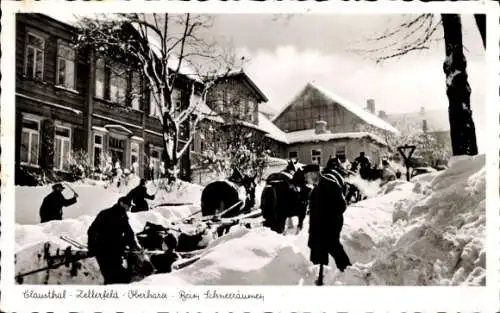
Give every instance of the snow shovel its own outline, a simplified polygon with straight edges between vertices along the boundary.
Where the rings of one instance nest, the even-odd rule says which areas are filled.
[[[64,185],[68,187],[68,189],[70,189],[74,194],[74,195],[78,196],[78,194],[68,183],[64,183]]]

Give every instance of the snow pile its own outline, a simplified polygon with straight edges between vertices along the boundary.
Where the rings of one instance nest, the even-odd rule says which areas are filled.
[[[298,285],[304,277],[311,275],[311,267],[309,262],[294,243],[294,237],[281,236],[265,228],[259,228],[251,230],[240,228],[212,243],[197,262],[185,268],[170,274],[151,275],[137,284],[158,285],[183,285],[187,284],[200,285]]]
[[[127,193],[118,193],[116,187],[111,186],[105,189],[102,185],[80,183],[71,185],[80,196],[76,204],[63,209],[65,219],[61,221],[55,221],[39,224],[38,210],[43,198],[52,191],[51,186],[33,187],[26,187],[16,186],[16,217],[15,242],[16,274],[27,272],[47,266],[45,247],[48,243],[48,253],[53,257],[71,245],[60,239],[60,236],[67,236],[81,243],[87,243],[87,230],[99,211],[113,205],[119,197]],[[76,262],[77,268],[63,266],[24,277],[23,283],[39,284],[43,283],[54,284],[102,284],[102,279],[98,266],[94,258]],[[177,222],[199,211],[199,205],[177,205],[175,206],[158,206],[148,212],[129,213],[129,219],[131,226],[135,232],[141,232],[147,221],[159,224],[166,225]],[[170,201],[176,200],[180,203],[191,202],[199,202],[201,187],[183,182],[173,186],[170,196],[164,189],[158,191],[158,195],[152,206]],[[72,193],[67,188],[64,192],[66,197],[71,197]],[[154,185],[148,183],[149,192],[154,193]],[[129,190],[137,184],[129,184]]]
[[[139,182],[139,178],[129,180],[128,185],[117,187],[115,183],[107,187],[94,181],[71,183],[70,185],[79,195],[77,203],[63,209],[63,219],[72,219],[84,215],[95,216],[100,211],[113,205],[120,197],[125,195],[133,188],[137,186]],[[167,188],[162,186],[161,182],[154,182],[149,181],[146,185],[149,194],[155,194],[155,199],[149,202],[151,207],[162,204],[186,204],[178,208],[169,208],[168,210],[177,213],[190,211],[188,215],[194,212],[193,206],[199,205],[202,188],[201,186],[181,181],[177,181],[171,186]],[[40,222],[39,213],[39,209],[44,197],[53,191],[50,185],[32,187],[24,186],[16,186],[15,191],[16,210],[15,217],[17,224],[37,224]],[[74,193],[67,187],[63,192],[66,198],[72,197]]]
[[[332,284],[387,285],[485,285],[485,252],[484,248],[485,234],[485,155],[473,157],[458,159],[450,164],[450,168],[445,171],[418,176],[413,182],[401,184],[396,181],[385,187],[384,196],[376,198],[376,202],[365,201],[359,204],[363,206],[363,215],[373,211],[371,205],[379,205],[381,199],[394,196],[399,190],[411,187],[410,196],[396,201],[393,209],[391,224],[383,226],[385,238],[381,238],[381,234],[370,234],[368,224],[357,232],[349,230],[350,223],[354,224],[351,217],[352,208],[347,214],[344,241],[347,252],[358,263],[343,275],[331,271],[327,281]],[[376,223],[371,224],[380,226],[380,217]],[[388,223],[386,214],[383,223]]]
[[[376,196],[380,191],[380,186],[381,180],[370,181],[362,179],[359,175],[351,175],[353,176],[346,177],[345,181],[357,187],[363,195],[368,197],[369,198]]]

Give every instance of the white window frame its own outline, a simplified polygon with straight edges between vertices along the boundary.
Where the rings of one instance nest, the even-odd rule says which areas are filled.
[[[25,43],[24,67],[24,75],[32,79],[37,79],[36,76],[36,53],[37,51],[41,53],[42,55],[41,74],[41,78],[39,79],[43,81],[44,77],[45,56],[46,38],[41,35],[38,33],[32,30],[28,30],[26,34]],[[31,48],[35,50],[34,58],[33,60],[34,64],[33,69],[33,73],[29,74],[27,73],[28,69],[28,52],[29,48]],[[41,50],[37,47],[29,46],[28,41],[29,36],[32,36],[37,38],[43,41],[43,47]]]
[[[100,149],[101,153],[101,157],[104,157],[104,134],[100,133],[94,133],[93,136],[93,142],[92,159],[93,163],[92,163],[94,168],[96,167],[95,162],[96,164],[95,155],[95,150],[96,148]],[[101,137],[101,143],[99,144],[96,143],[96,137]],[[101,167],[105,164],[101,164],[103,163],[103,160],[99,160],[99,167]]]
[[[311,163],[313,163],[317,162],[318,165],[321,165],[322,152],[321,149],[317,148],[312,148],[311,151]],[[319,152],[319,155],[315,155],[314,152]],[[319,157],[319,161],[318,159]]]
[[[22,127],[21,134],[21,145],[22,143],[22,133],[24,132],[28,132],[29,134],[28,145],[28,161],[26,162],[20,161],[20,164],[24,166],[37,167],[39,167],[40,151],[40,128],[41,120],[38,118],[27,115],[23,115],[22,118],[23,120],[27,120],[38,123],[37,124],[38,131],[37,129],[37,131],[30,129]],[[32,139],[32,134],[35,133],[38,135],[37,145],[38,149],[37,154],[37,158],[36,163],[31,163]]]
[[[118,151],[123,153],[123,160],[118,160],[120,163],[120,167],[123,169],[125,165],[127,152],[127,141],[126,137],[123,137],[118,135],[112,134],[107,135],[108,140],[107,151],[111,156],[113,155],[112,151]],[[125,142],[125,145],[123,149],[119,148],[111,147],[110,142],[112,139],[121,141]],[[116,162],[115,163],[114,161],[113,166],[115,166]]]
[[[73,91],[76,91],[76,80],[77,82],[76,74],[76,51],[68,44],[64,42],[59,40],[57,46],[57,51],[56,74],[56,86]],[[66,69],[68,69],[68,63],[71,63],[72,67],[73,77],[72,86],[68,86],[67,83],[68,83],[67,76],[65,78],[65,82],[61,85],[59,82],[60,66],[60,60],[63,60],[66,64]],[[72,50],[73,54],[73,59],[69,59],[60,55],[59,53],[61,47],[67,48]],[[67,75],[67,70],[65,74]]]
[[[71,144],[72,138],[72,131],[71,127],[57,123],[55,123],[54,128],[54,170],[60,171],[63,172],[69,172],[69,167],[68,169],[64,169],[64,151],[63,144],[66,140],[68,143],[68,155],[69,157],[72,150]],[[57,140],[61,140],[60,160],[60,164],[55,164],[55,162],[56,154],[55,156],[56,150]],[[69,137],[65,137],[58,135],[57,136],[56,130],[57,128],[66,129],[69,131]]]
[[[153,167],[154,173],[153,171],[154,178],[160,178],[159,173],[161,173],[162,169],[161,170],[162,156],[162,148],[155,146],[150,146],[149,162],[148,166],[151,170],[151,165],[153,165]],[[158,154],[158,158],[154,157],[152,157],[153,152],[157,152]]]
[[[135,141],[131,141],[130,144],[130,162],[131,166],[132,166],[134,162],[132,160],[132,156],[136,156],[137,162],[139,163],[140,148],[140,144],[139,143]],[[136,146],[137,148],[137,152],[133,152],[133,146]]]

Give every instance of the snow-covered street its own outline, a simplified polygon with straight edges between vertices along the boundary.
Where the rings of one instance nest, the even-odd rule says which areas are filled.
[[[341,240],[354,265],[342,273],[338,272],[332,259],[325,273],[325,285],[485,285],[485,154],[473,157],[453,160],[448,170],[417,176],[410,182],[399,180],[388,183],[379,191],[372,185],[360,186],[370,189],[374,196],[350,206],[344,215],[345,221]],[[248,229],[238,225],[231,228],[231,233],[212,242],[195,263],[169,274],[154,274],[136,284],[183,285],[314,285],[317,270],[309,261],[307,218],[304,229],[297,236],[292,229],[286,237],[262,227]],[[45,265],[42,255],[45,243],[49,242],[51,254],[55,254],[57,249],[63,250],[69,245],[58,238],[63,234],[86,244],[86,230],[99,210],[112,206],[121,193],[117,190],[87,183],[71,185],[80,194],[79,203],[65,209],[64,220],[38,224],[38,206],[51,187],[16,187],[16,274],[36,269]],[[192,204],[157,208],[148,212],[129,213],[131,227],[137,232],[141,231],[147,221],[164,225],[177,221],[198,211],[201,191],[201,186],[183,183],[174,187],[170,193],[159,192],[154,203],[188,203]],[[103,282],[95,259],[85,259],[80,269],[62,266],[56,269],[25,276],[23,283],[47,284],[99,284]],[[156,187],[149,183],[148,188],[153,193]],[[137,182],[130,182],[131,189]],[[260,187],[256,199],[260,198]]]

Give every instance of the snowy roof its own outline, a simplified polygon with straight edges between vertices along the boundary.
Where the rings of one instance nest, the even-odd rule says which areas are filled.
[[[312,88],[316,90],[326,98],[340,105],[357,116],[364,121],[369,124],[378,128],[394,133],[398,133],[399,131],[387,122],[383,120],[377,116],[365,110],[360,106],[330,91],[317,85],[312,83],[308,83],[301,93],[300,92],[298,96],[304,92],[307,88]],[[281,109],[281,110],[273,119],[274,122],[277,118],[285,112],[293,101],[287,105]]]
[[[216,122],[220,123],[224,123],[224,119],[214,111],[204,102],[200,103],[202,104],[199,104],[194,113],[196,114],[200,114],[206,119]]]
[[[280,129],[266,117],[263,113],[259,112],[258,114],[259,128],[260,128],[268,134],[266,136],[274,140],[284,143],[288,143],[287,136],[287,134],[285,133]]]
[[[269,100],[266,96],[242,68],[241,70],[237,70],[231,71],[225,75],[220,76],[221,79],[225,78],[236,77],[240,76],[247,82],[257,95],[261,98],[261,102],[266,102]]]
[[[334,133],[328,132],[326,133],[316,134],[314,129],[306,129],[308,130],[303,130],[286,133],[288,144],[300,143],[311,142],[315,142],[345,139],[355,139],[368,138],[382,145],[387,145],[387,143],[381,138],[371,133],[367,132],[356,132]]]

